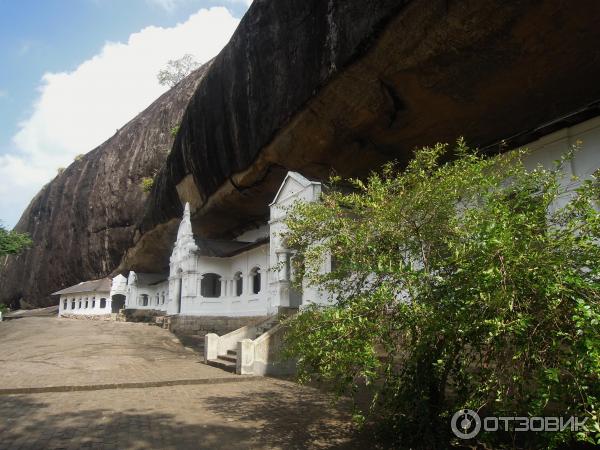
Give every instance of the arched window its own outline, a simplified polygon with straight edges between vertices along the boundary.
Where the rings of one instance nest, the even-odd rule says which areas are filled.
[[[242,296],[243,292],[243,277],[241,272],[237,272],[234,276],[235,286],[235,295],[238,297]]]
[[[82,301],[80,298],[78,304],[78,309],[81,309],[82,307]]]
[[[71,305],[71,309],[74,310],[75,308],[76,303],[75,299],[72,299]]]
[[[201,282],[201,293],[202,297],[209,298],[216,298],[220,297],[221,293],[221,278],[218,274],[212,273],[208,273],[203,276]]]
[[[157,293],[155,297],[156,306],[158,306],[160,303],[160,295]]]
[[[252,289],[253,294],[257,294],[260,293],[261,289],[261,277],[260,268],[256,267],[255,266],[250,273]]]
[[[100,301],[100,308],[102,309],[106,308],[106,298],[101,298]]]
[[[162,292],[161,299],[161,304],[163,304],[164,306],[165,300],[165,292]]]
[[[92,309],[96,308],[95,307],[95,300],[96,299],[92,300]]]
[[[64,299],[63,302],[63,310],[67,309],[67,299]]]

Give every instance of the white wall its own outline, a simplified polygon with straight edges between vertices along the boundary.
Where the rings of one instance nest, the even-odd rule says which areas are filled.
[[[166,281],[150,286],[143,285],[138,281],[128,286],[127,294],[126,307],[129,309],[136,309],[157,310],[166,311],[168,303],[169,285],[168,281]],[[143,295],[147,296],[147,304],[144,306],[143,299]]]
[[[91,292],[87,293],[60,295],[59,311],[59,316],[67,314],[68,315],[105,315],[111,313],[111,302],[109,292]],[[101,309],[101,300],[106,299],[106,307]],[[75,301],[75,307],[73,310],[72,305]],[[65,307],[65,300],[67,301],[66,308]]]
[[[286,254],[285,244],[282,242],[281,235],[286,229],[284,222],[289,208],[296,202],[312,202],[319,201],[322,190],[322,185],[316,182],[312,182],[301,176],[295,176],[289,173],[270,208],[271,216],[270,223],[270,259],[272,267],[280,267],[279,272],[275,272],[271,279],[270,288],[273,296],[281,301],[277,305],[294,307],[312,304],[329,304],[329,295],[313,286],[304,285],[301,293],[293,290],[290,279],[294,276],[291,272],[291,263],[287,263],[289,269],[284,267],[286,258],[291,258],[292,254]],[[330,270],[330,257],[325,257],[320,270],[324,273]]]
[[[533,169],[540,164],[546,168],[552,168],[555,161],[559,159],[576,144],[580,141],[580,149],[576,152],[574,157],[566,166],[562,184],[571,191],[580,185],[581,181],[588,179],[600,166],[600,116],[570,127],[562,129],[541,138],[524,146],[532,152],[525,159],[525,164],[528,169]],[[561,206],[567,201],[566,197],[559,202]],[[572,177],[578,177],[580,180],[573,180]]]
[[[266,244],[233,257],[225,258],[194,256],[184,262],[182,272],[182,279],[181,314],[188,315],[241,317],[242,316],[261,316],[267,314],[271,308],[272,300],[269,295],[267,288],[269,272],[268,258],[269,246]],[[208,298],[201,295],[202,276],[213,272],[221,277],[221,295],[217,298]],[[258,294],[252,293],[252,282],[250,274],[253,268],[258,268],[261,274],[261,288]],[[236,296],[234,275],[241,271],[243,282],[243,292],[241,296]],[[174,287],[172,301],[176,302],[177,286]],[[175,267],[174,274],[178,273],[179,267]],[[178,284],[178,277],[171,283]]]

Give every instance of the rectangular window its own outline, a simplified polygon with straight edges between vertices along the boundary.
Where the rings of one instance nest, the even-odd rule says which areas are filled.
[[[63,310],[67,309],[67,299],[64,299],[63,304]]]
[[[92,300],[92,309],[95,308],[95,300]]]

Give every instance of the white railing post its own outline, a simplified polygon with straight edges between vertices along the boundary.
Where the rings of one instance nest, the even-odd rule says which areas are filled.
[[[205,339],[204,354],[205,363],[211,360],[217,359],[218,355],[219,338],[218,334],[210,333],[205,335]]]
[[[236,373],[240,375],[253,374],[254,372],[254,342],[250,339],[243,339],[237,343],[237,352]]]

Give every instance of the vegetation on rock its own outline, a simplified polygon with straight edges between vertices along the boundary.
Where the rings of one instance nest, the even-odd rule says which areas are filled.
[[[2,256],[19,253],[32,245],[32,240],[28,234],[18,233],[14,231],[9,231],[0,224],[0,256]]]
[[[141,186],[142,191],[147,193],[151,191],[153,187],[154,183],[154,177],[143,177],[140,183],[140,188]]]
[[[598,189],[594,181],[584,181],[574,193],[566,192],[560,182],[568,155],[552,169],[527,170],[523,165],[524,150],[488,158],[477,154],[460,141],[454,149],[442,144],[419,150],[404,171],[390,163],[364,181],[350,180],[353,189],[333,189],[325,193],[320,203],[293,205],[287,223],[286,243],[294,251],[294,283],[304,282],[325,289],[333,295],[331,307],[311,307],[290,321],[286,341],[286,355],[298,358],[300,381],[323,381],[339,394],[354,394],[367,388],[372,398],[370,408],[357,411],[357,419],[376,418],[401,448],[446,448],[452,441],[449,419],[458,409],[469,408],[484,416],[586,416],[588,431],[552,433],[480,433],[476,438],[495,448],[529,446],[551,448],[573,440],[600,443],[598,411],[600,387],[600,215],[597,209]],[[331,273],[322,274],[320,269],[330,254],[336,259]],[[341,179],[332,179],[332,185],[340,187]]]
[[[199,67],[199,63],[194,58],[192,54],[186,54],[182,57],[175,60],[168,60],[166,68],[159,71],[157,78],[160,84],[173,87],[190,74],[191,72]]]

